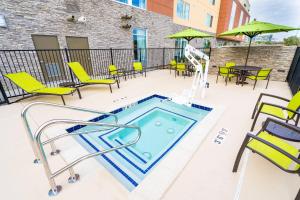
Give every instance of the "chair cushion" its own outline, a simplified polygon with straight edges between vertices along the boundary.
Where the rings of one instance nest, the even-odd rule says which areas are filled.
[[[89,79],[91,80],[87,80],[82,83],[95,84],[112,84],[116,83],[116,80],[112,79]]]
[[[267,145],[257,140],[253,139],[246,145],[250,148],[257,152],[258,152],[271,160],[280,166],[285,169],[289,169],[291,165],[291,164],[295,163],[295,162],[281,153]],[[299,153],[297,148],[293,146],[281,139],[275,136],[271,135],[268,132],[264,131],[260,132],[257,136],[262,139],[269,142],[297,158],[297,157]],[[296,165],[296,169],[298,169],[300,165]]]
[[[285,115],[284,111],[280,108],[273,106],[268,105],[264,105],[261,110],[261,112],[267,114],[275,116],[282,119],[286,119],[287,117]]]
[[[48,94],[59,95],[63,95],[72,93],[75,89],[73,88],[56,87],[52,87],[50,88],[46,88],[40,89],[33,91],[32,92],[32,93],[43,94]]]

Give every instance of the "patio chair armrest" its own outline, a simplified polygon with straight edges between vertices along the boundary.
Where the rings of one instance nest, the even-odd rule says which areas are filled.
[[[259,141],[272,148],[276,150],[282,154],[289,158],[298,164],[300,164],[300,160],[287,152],[278,147],[271,143],[263,139],[258,137],[258,136],[251,133],[247,133],[247,136],[246,137],[250,139],[251,138]]]

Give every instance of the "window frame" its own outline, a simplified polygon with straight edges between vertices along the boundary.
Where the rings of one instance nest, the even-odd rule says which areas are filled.
[[[213,26],[213,22],[214,16],[209,13],[207,13],[206,16],[205,21],[205,25],[210,28],[214,27]],[[207,21],[208,17],[210,17],[210,23],[208,26]]]
[[[233,0],[232,0],[232,4],[230,17],[229,19],[228,30],[230,30],[234,28],[235,17],[237,8],[237,3]]]
[[[134,0],[127,0],[127,3],[122,2],[117,0],[111,0],[113,1],[120,4],[125,5],[127,5],[138,9],[147,10],[147,0],[143,0],[145,1],[145,8],[139,7],[132,4],[132,1]]]
[[[134,35],[145,36],[145,51],[146,55],[145,57],[147,61],[147,56],[148,40],[148,30],[147,28],[135,27],[132,29],[132,41],[133,49],[135,49],[134,46]],[[145,33],[145,35],[134,34],[134,30],[137,30],[135,29],[143,30]],[[132,57],[134,57],[134,61],[138,61],[140,60],[136,60],[135,57],[135,56]],[[137,50],[139,49],[138,47]]]
[[[183,0],[177,0],[176,9],[176,16],[180,18],[185,20],[189,20],[190,18],[190,3],[187,2]],[[181,2],[182,6],[181,4],[182,8],[181,12],[180,13],[178,8]]]

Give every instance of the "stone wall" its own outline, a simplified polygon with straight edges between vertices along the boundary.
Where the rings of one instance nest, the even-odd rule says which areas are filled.
[[[61,48],[67,47],[65,36],[75,36],[88,37],[90,48],[133,48],[132,35],[132,28],[143,28],[147,29],[148,39],[148,47],[174,47],[174,41],[165,37],[187,27],[179,25],[173,23],[172,17],[170,17],[153,12],[118,3],[112,0],[44,0],[40,1],[36,0],[1,0],[0,14],[4,14],[9,28],[0,28],[0,49],[34,49],[33,43],[31,37],[32,34],[50,35],[57,35]],[[128,23],[133,26],[130,30],[121,28],[122,23],[121,16],[127,14],[134,17]],[[66,19],[73,15],[76,17],[84,16],[88,19],[85,24],[69,22]],[[197,47],[201,46],[200,40],[194,40],[192,44],[196,45]]]
[[[265,68],[273,68],[271,75],[271,80],[281,81],[285,81],[287,77],[296,49],[296,46],[252,46],[250,52],[248,63],[249,66],[257,66]],[[213,48],[211,54],[210,70],[210,74],[217,74],[218,68],[213,66],[224,66],[226,62],[232,61],[239,65],[244,65],[246,60],[247,48],[249,47],[241,46],[239,47],[231,47]]]

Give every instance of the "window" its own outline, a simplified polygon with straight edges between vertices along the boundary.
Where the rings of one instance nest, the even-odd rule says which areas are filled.
[[[144,9],[146,9],[146,0],[117,0],[115,1],[130,5],[136,7]]]
[[[241,11],[239,22],[239,26],[241,26],[243,22],[244,13],[245,12]]]
[[[230,18],[229,25],[228,29],[230,30],[233,29],[235,16],[236,10],[237,5],[236,4],[234,0],[233,1],[231,12]]]
[[[175,60],[178,61],[183,61],[185,57],[184,54],[184,48],[185,48],[187,44],[187,40],[186,39],[182,39],[183,38],[179,39],[176,39],[175,42]]]
[[[134,28],[133,31],[133,38],[134,56],[134,60],[139,61],[144,63],[146,62],[147,50],[147,31],[144,29]]]
[[[176,12],[177,16],[183,19],[187,19],[185,20],[189,19],[190,8],[190,4],[185,2],[182,0],[178,0],[177,3],[177,7]]]
[[[207,14],[206,17],[205,21],[205,25],[208,27],[212,27],[213,20],[213,16],[209,14]]]
[[[211,5],[215,5],[216,0],[208,0]]]

